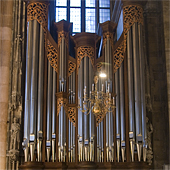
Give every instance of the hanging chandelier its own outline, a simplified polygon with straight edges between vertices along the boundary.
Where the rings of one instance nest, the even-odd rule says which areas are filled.
[[[89,99],[87,96],[87,89],[85,85],[84,91],[83,102],[82,107],[81,109],[80,102],[80,97],[78,100],[78,109],[83,113],[86,115],[87,115],[91,112],[97,117],[100,113],[105,114],[109,112],[113,112],[113,109],[115,109],[115,100],[110,91],[110,83],[108,83],[108,87],[106,88],[106,92],[104,92],[104,84],[102,84],[102,88],[101,91],[98,91],[97,87],[98,85],[98,76],[95,76],[94,79],[94,84],[92,84],[92,91],[90,91]]]

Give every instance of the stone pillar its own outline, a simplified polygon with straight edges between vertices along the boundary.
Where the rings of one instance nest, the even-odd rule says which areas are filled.
[[[0,161],[1,169],[5,169],[6,155],[6,145],[7,129],[7,125],[8,107],[8,98],[9,82],[10,62],[11,42],[12,26],[13,6],[13,0],[7,0],[9,1],[3,0],[1,0],[0,3],[0,50]]]
[[[170,16],[170,2],[167,0],[162,2],[163,4],[163,16],[164,32],[164,36],[165,50],[166,64],[167,80],[167,85],[168,101],[168,106],[169,122],[170,122],[170,38],[169,40],[170,36],[169,32],[170,26],[170,17],[166,17],[169,16]],[[169,167],[170,165],[170,137],[169,139]],[[170,135],[170,123],[169,124],[169,137]]]

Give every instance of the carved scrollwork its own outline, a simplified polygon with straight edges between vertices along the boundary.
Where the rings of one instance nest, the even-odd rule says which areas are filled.
[[[72,121],[73,125],[74,127],[76,123],[76,107],[69,107],[68,110],[68,117],[71,123]]]
[[[113,33],[107,32],[103,34],[103,49],[105,47],[107,39],[109,39],[111,42],[111,46],[113,50],[113,43],[114,45],[113,37]]]
[[[105,109],[103,108],[101,112],[101,113],[96,116],[96,128],[98,126],[101,121],[102,123],[102,121],[106,115],[106,113],[107,113]]]
[[[81,60],[84,59],[82,58],[86,56],[89,57],[90,60],[93,67],[94,67],[94,48],[90,46],[81,46],[77,48],[77,75],[78,73],[78,69],[80,66]]]
[[[68,63],[68,78],[70,76],[72,72],[74,72],[76,68],[76,64],[69,60]]]
[[[114,74],[120,66],[123,61],[124,57],[124,44],[123,40],[121,44],[120,42],[120,45],[118,47],[114,52]]]
[[[48,39],[47,42],[47,57],[51,65],[55,70],[58,74],[58,54],[57,49],[54,48],[54,47]]]
[[[142,24],[143,26],[143,8],[141,6],[133,5],[130,5],[123,7],[123,17],[124,33],[124,53],[126,49],[127,33],[130,29],[133,24],[137,22]]]
[[[58,98],[57,101],[57,115],[58,117],[61,107],[62,106],[63,106],[66,113],[67,115],[68,111],[67,106],[68,104],[68,100],[65,98]]]
[[[35,20],[34,19],[38,21],[39,24],[41,24],[44,30],[44,32],[47,32],[48,18],[48,5],[45,3],[35,2],[31,2],[33,3],[29,3],[27,7],[27,22],[31,20]]]
[[[58,32],[58,48],[61,44],[62,37],[63,38],[64,38],[66,43],[67,49],[68,47],[68,40],[69,36],[68,32],[63,31],[59,31],[61,32]]]
[[[104,65],[100,62],[96,64],[97,72],[100,72],[102,68],[102,65]]]

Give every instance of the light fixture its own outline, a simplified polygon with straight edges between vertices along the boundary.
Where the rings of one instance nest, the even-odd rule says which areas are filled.
[[[106,73],[102,72],[99,74],[99,77],[104,78],[107,76]]]
[[[104,84],[102,84],[102,88],[101,91],[98,91],[97,87],[98,81],[98,76],[95,76],[94,79],[94,83],[96,84],[92,84],[92,91],[90,91],[89,99],[87,96],[87,92],[86,91],[87,89],[85,85],[84,92],[84,98],[83,96],[82,108],[80,105],[80,97],[78,100],[78,109],[86,115],[87,115],[91,112],[96,116],[97,116],[102,113],[103,114],[105,114],[109,112],[113,112],[113,110],[115,107],[115,102],[114,97],[113,97],[111,92],[110,91],[110,83],[108,83],[108,85],[106,89],[106,92],[104,92]]]

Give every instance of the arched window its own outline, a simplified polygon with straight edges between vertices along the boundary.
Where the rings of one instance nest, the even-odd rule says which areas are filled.
[[[97,24],[100,23],[102,23],[108,20],[110,20],[110,0],[56,0],[56,22],[57,22],[63,19],[73,23],[73,29],[72,33],[74,34],[80,32],[88,32],[95,33],[97,28]]]

